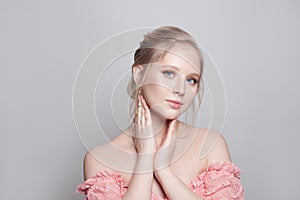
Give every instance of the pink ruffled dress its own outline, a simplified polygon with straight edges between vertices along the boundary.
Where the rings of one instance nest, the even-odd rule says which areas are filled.
[[[202,172],[189,184],[189,188],[199,196],[205,200],[244,200],[244,190],[240,181],[240,172],[239,168],[229,161],[225,161],[227,162],[221,163],[217,162],[210,165],[207,170]],[[127,191],[127,185],[121,174],[115,173],[111,174],[106,171],[101,171],[96,174],[96,176],[88,179],[77,186],[76,192],[81,193],[86,195],[85,200],[121,200]],[[169,200],[166,198],[164,198],[152,192],[152,200]]]

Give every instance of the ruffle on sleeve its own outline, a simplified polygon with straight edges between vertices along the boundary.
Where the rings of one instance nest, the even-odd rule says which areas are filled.
[[[227,162],[221,163],[217,162],[210,165],[207,170],[199,174],[196,179],[193,180],[190,185],[191,189],[199,196],[200,196],[206,200],[244,200],[244,190],[240,181],[240,172],[239,168],[229,161],[225,161]]]
[[[79,193],[85,194],[86,196],[85,200],[103,200],[112,199],[116,200],[120,199],[124,196],[127,191],[127,186],[123,178],[120,174],[111,174],[106,171],[102,171],[97,173],[95,177],[90,178],[86,180],[79,185],[77,187],[76,192]]]

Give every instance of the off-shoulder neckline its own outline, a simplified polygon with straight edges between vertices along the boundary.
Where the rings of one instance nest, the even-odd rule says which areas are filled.
[[[188,187],[191,188],[193,184],[194,180],[195,182],[201,174],[212,170],[219,170],[228,165],[229,165],[233,167],[238,170],[238,174],[240,170],[232,161],[227,160],[227,161],[220,162],[218,161],[210,163],[206,169],[198,173],[195,178],[194,178],[189,182]],[[112,176],[116,177],[119,181],[121,181],[124,187],[126,187],[130,184],[125,180],[124,175],[119,172],[115,171],[109,172],[107,169],[99,171],[96,173],[96,177],[98,175]],[[166,198],[159,195],[154,192],[152,192],[152,195],[154,195],[165,200]],[[90,179],[90,178],[86,180],[86,181]]]
[[[206,172],[212,169],[217,169],[223,167],[223,166],[228,164],[237,167],[232,161],[226,160],[227,161],[219,162],[220,161],[213,162],[208,165],[207,169],[204,170],[198,173],[197,176],[202,173],[205,172]],[[128,185],[128,184],[125,179],[123,174],[119,172],[115,171],[109,171],[105,169],[106,170],[103,170],[99,171],[95,174],[102,173],[109,175],[114,175],[120,177],[122,177],[123,181]],[[194,179],[193,179],[189,182],[192,182]],[[194,178],[196,179],[197,177]]]

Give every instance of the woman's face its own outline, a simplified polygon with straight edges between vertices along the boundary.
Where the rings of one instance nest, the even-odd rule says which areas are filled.
[[[200,63],[198,55],[192,47],[186,45],[183,45],[172,48],[164,57],[161,61],[153,64],[149,70],[148,75],[142,86],[142,93],[149,107],[152,114],[155,114],[164,119],[174,119],[187,110],[193,101],[198,90],[198,85],[200,74]]]

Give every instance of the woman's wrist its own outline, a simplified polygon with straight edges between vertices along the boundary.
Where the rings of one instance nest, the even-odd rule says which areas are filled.
[[[155,142],[151,141],[147,141],[146,143],[145,141],[143,142],[139,144],[138,143],[136,147],[137,149],[137,153],[140,155],[150,154],[154,155],[154,154],[156,151],[156,146]]]
[[[173,172],[171,168],[169,167],[171,166],[169,166],[159,169],[154,169],[154,174],[155,176],[159,181],[164,179],[170,176],[170,174],[171,176]]]
[[[149,172],[153,173],[154,167],[154,153],[138,153],[135,167],[135,172],[138,173],[142,173]]]

